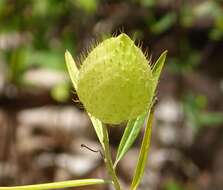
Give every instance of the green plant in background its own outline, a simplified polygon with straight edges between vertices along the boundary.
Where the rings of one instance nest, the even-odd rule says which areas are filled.
[[[71,1],[75,6],[89,14],[90,14],[94,13],[97,9],[98,4],[98,0],[84,0],[86,1],[80,0],[71,0]]]
[[[116,167],[118,163],[124,156],[133,144],[139,133],[147,116],[148,116],[147,123],[142,142],[138,160],[130,189],[133,190],[137,189],[143,175],[147,161],[150,143],[152,119],[153,119],[153,104],[154,96],[159,77],[165,61],[167,52],[165,51],[156,62],[153,68],[149,65],[145,55],[142,52],[126,34],[120,34],[119,36],[109,38],[101,43],[90,52],[84,61],[82,67],[78,69],[71,55],[68,51],[65,54],[65,58],[70,77],[74,87],[77,92],[80,99],[87,110],[95,130],[103,149],[104,161],[111,180],[97,179],[87,179],[41,184],[24,186],[10,187],[0,187],[0,190],[9,190],[54,189],[68,187],[76,187],[80,186],[110,183],[113,184],[116,190],[122,190],[116,172]],[[106,123],[113,124],[118,124],[127,120],[127,124],[118,149],[115,162],[112,161],[109,145],[109,138]]]
[[[213,26],[210,31],[209,35],[211,40],[221,40],[221,39],[223,35],[223,15],[221,7],[221,2],[219,1],[203,1],[194,6],[189,3],[184,6],[182,6],[181,11],[181,16],[180,20],[182,25],[185,27],[190,27],[194,24],[196,24],[196,20],[198,20],[203,17],[204,18],[212,18],[213,22]]]
[[[165,190],[184,190],[184,189],[181,184],[180,184],[175,181],[171,180],[167,182],[164,187]]]
[[[187,42],[183,41],[182,44],[183,48],[182,48],[184,53],[184,57],[177,57],[179,58],[173,57],[169,59],[169,63],[171,63],[168,67],[168,68],[172,73],[181,75],[193,72],[198,66],[200,62],[201,58],[201,56],[200,52],[192,49],[193,48],[188,47],[189,43],[188,45]]]
[[[153,19],[152,22],[149,27],[150,27],[151,32],[157,35],[158,35],[166,31],[172,27],[176,21],[176,13],[172,12],[169,12],[163,16],[159,20]]]
[[[8,80],[12,83],[18,86],[23,82],[23,75],[27,66],[25,60],[24,62],[26,52],[24,48],[22,47],[20,48],[18,48],[13,51],[7,53],[8,62],[9,62]]]
[[[223,113],[221,112],[217,112],[205,111],[205,110],[207,106],[207,101],[206,97],[202,95],[198,95],[196,96],[190,93],[184,97],[184,103],[183,101],[185,115],[187,119],[190,123],[189,122],[190,125],[196,133],[201,127],[206,126],[214,126],[219,125],[223,123]]]

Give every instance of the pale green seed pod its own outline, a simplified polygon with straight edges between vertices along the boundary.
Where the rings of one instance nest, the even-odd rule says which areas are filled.
[[[152,72],[147,59],[143,53],[126,34],[120,34],[119,36],[110,38],[105,40],[93,49],[86,58],[83,63],[79,73],[77,85],[77,91],[79,98],[88,112],[105,123],[116,124],[135,118],[147,110],[153,95]]]

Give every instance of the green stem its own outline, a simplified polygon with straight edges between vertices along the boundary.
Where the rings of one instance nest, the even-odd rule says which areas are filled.
[[[70,187],[77,187],[90,185],[94,185],[110,183],[110,181],[101,179],[83,179],[81,180],[70,180],[59,182],[47,183],[43,184],[29,185],[22,186],[4,187],[0,187],[0,190],[43,190],[56,189]]]
[[[102,125],[103,131],[103,135],[104,139],[103,137],[104,147],[104,157],[105,157],[104,159],[106,166],[107,169],[110,176],[111,176],[114,186],[116,190],[121,190],[121,187],[119,183],[118,178],[115,171],[113,167],[113,163],[112,161],[110,149],[109,145],[109,141],[107,129],[105,125],[104,124]]]

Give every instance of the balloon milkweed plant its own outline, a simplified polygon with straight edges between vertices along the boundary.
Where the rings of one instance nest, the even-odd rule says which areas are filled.
[[[129,38],[126,34],[123,33],[115,37],[108,38],[100,43],[89,52],[82,64],[79,71],[70,53],[66,51],[65,56],[65,60],[72,83],[91,120],[96,133],[103,149],[103,155],[105,163],[110,179],[84,179],[59,182],[44,184],[10,187],[0,187],[0,190],[32,190],[55,189],[69,187],[74,187],[109,183],[113,184],[116,190],[122,190],[116,171],[116,167],[119,162],[131,147],[138,135],[147,117],[147,122],[134,175],[131,183],[130,190],[136,190],[143,176],[147,160],[150,143],[151,128],[153,115],[153,108],[154,96],[161,71],[165,62],[167,51],[163,52],[152,68],[148,63],[147,57],[143,53],[141,49],[135,45],[134,41]],[[112,161],[109,146],[109,139],[106,124],[119,124],[127,121],[127,125],[119,145],[115,161]]]

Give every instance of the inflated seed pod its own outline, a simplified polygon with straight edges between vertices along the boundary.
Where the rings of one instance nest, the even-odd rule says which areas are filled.
[[[119,36],[110,38],[103,41],[91,51],[82,64],[78,77],[77,88],[77,93],[81,101],[88,112],[105,123],[116,124],[135,118],[147,110],[152,98],[153,85],[152,72],[147,59],[143,53],[126,34],[120,34]]]

